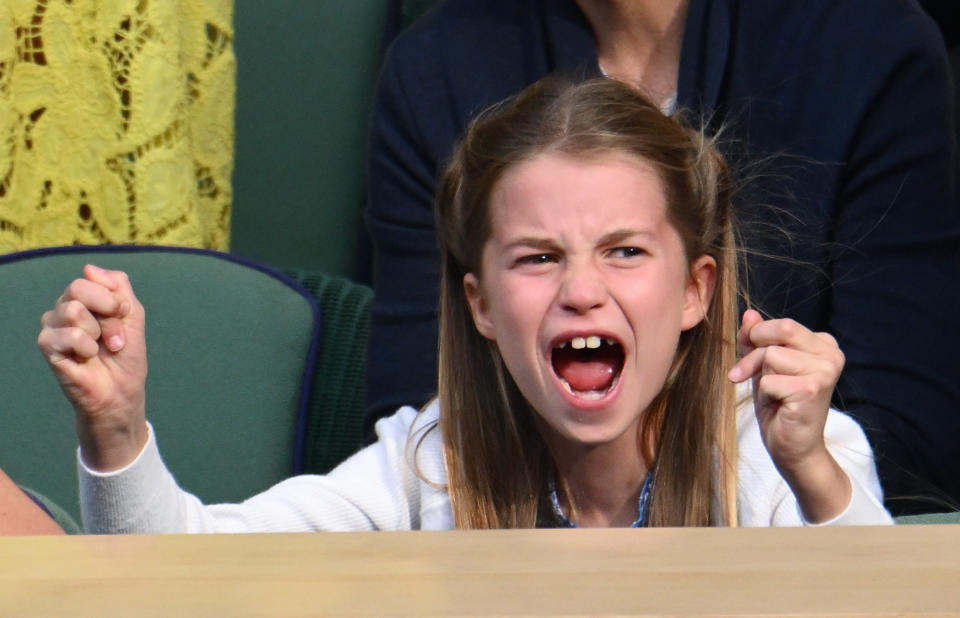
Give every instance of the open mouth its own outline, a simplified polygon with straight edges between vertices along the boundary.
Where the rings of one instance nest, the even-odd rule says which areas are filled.
[[[614,339],[597,335],[575,337],[558,342],[552,349],[551,360],[554,371],[568,392],[578,397],[591,400],[600,399],[613,389],[623,368],[624,360],[624,353],[622,345]]]

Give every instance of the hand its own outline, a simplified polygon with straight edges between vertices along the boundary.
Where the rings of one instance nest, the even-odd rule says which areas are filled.
[[[148,436],[145,418],[145,383],[147,370],[143,308],[135,296],[126,274],[119,271],[107,271],[88,264],[84,269],[84,278],[73,281],[56,302],[54,308],[43,315],[38,344],[75,411],[77,430],[84,462],[92,468],[105,471],[120,468],[133,461],[142,449]]]
[[[763,441],[774,463],[793,491],[807,520],[813,522],[827,520],[841,513],[849,502],[852,489],[848,477],[826,448],[824,430],[832,394],[844,364],[844,356],[834,338],[826,333],[816,333],[790,319],[765,320],[753,309],[744,313],[737,337],[741,358],[730,371],[729,378],[738,383],[752,378],[755,410]]]

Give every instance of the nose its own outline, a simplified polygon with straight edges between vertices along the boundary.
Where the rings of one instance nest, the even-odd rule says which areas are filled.
[[[608,297],[607,289],[600,274],[592,264],[584,263],[569,263],[565,269],[558,294],[557,301],[562,309],[579,314],[585,313],[591,310],[602,306]]]

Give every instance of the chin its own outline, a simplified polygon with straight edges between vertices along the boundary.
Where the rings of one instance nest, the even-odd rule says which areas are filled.
[[[625,433],[636,427],[636,422],[617,422],[610,418],[596,418],[596,411],[585,414],[581,411],[569,411],[561,427],[557,428],[548,424],[553,432],[560,438],[565,441],[591,447],[602,446],[614,442],[623,437]]]

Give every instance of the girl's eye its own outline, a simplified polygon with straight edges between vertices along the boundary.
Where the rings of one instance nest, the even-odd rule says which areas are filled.
[[[552,263],[557,261],[556,257],[550,254],[543,253],[541,254],[532,254],[519,257],[516,261],[516,265],[539,265]]]
[[[646,254],[646,251],[638,247],[632,247],[628,246],[626,247],[617,247],[611,250],[610,253],[611,257],[618,258],[634,258]]]

